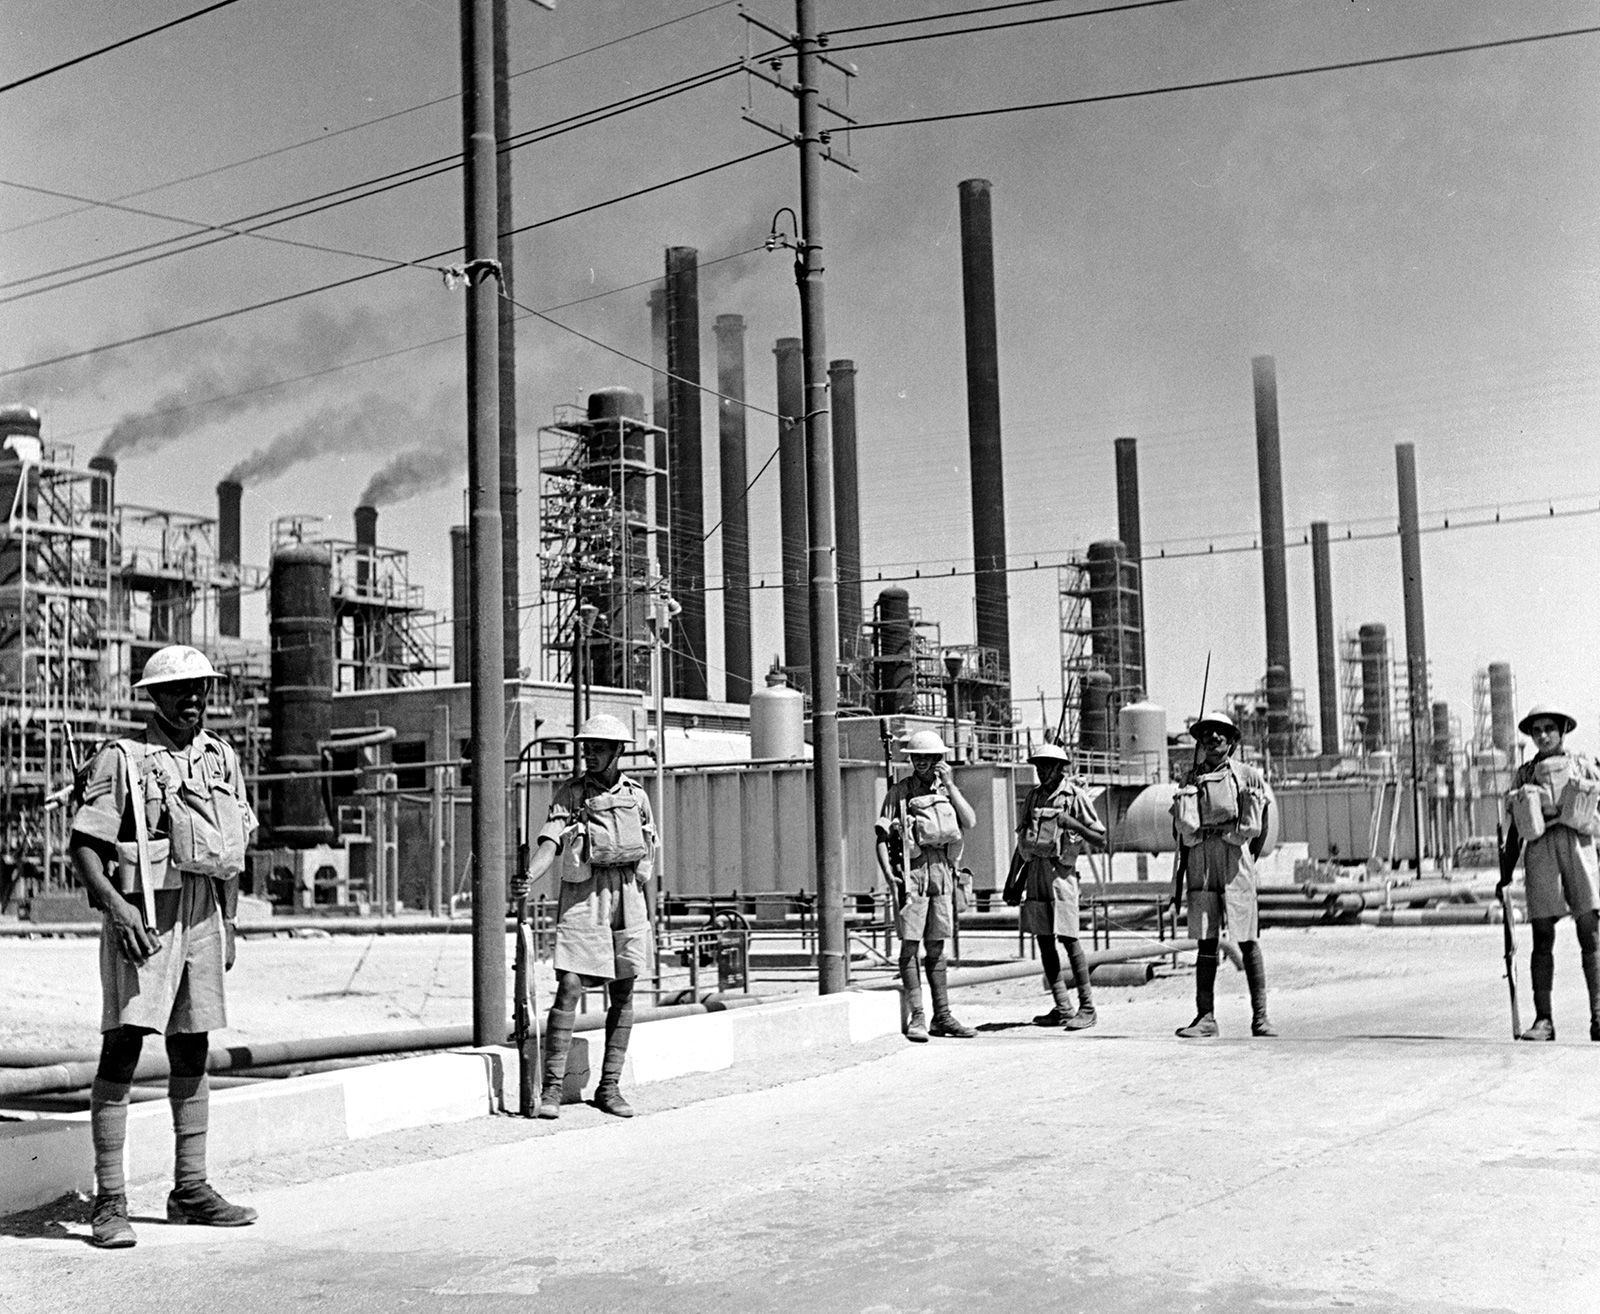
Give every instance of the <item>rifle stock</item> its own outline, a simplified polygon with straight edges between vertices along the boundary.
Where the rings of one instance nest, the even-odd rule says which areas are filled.
[[[539,1042],[535,993],[532,932],[529,922],[529,898],[526,889],[530,860],[528,844],[518,845],[518,874],[524,890],[518,899],[516,918],[516,944],[514,974],[514,1016],[513,1039],[519,1054],[519,1115],[531,1118],[535,1115],[536,1093],[536,1077],[539,1067]]]
[[[1517,989],[1515,958],[1516,950],[1513,909],[1510,898],[1510,884],[1522,845],[1514,823],[1508,839],[1503,826],[1497,825],[1497,845],[1501,878],[1495,890],[1502,910],[1503,950],[1511,1013],[1513,1039],[1519,1038],[1521,1031]]]

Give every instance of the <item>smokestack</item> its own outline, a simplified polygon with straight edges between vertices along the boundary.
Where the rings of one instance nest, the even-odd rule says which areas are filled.
[[[707,667],[701,426],[700,361],[697,250],[686,247],[669,247],[666,252],[667,388],[672,437],[668,479],[671,489],[670,572],[681,611],[677,621],[679,638],[673,652],[674,690],[678,697],[702,700],[707,697]]]
[[[1425,633],[1414,445],[1408,442],[1395,445],[1406,643],[1408,696],[1413,737],[1420,740],[1430,704]]]
[[[115,487],[117,472],[117,462],[112,456],[97,455],[90,458],[88,464],[89,469],[103,475],[102,479],[95,480],[90,486],[91,512],[97,530],[106,529],[108,536],[113,517],[112,510],[115,504]],[[104,541],[92,544],[91,559],[96,568],[106,568],[110,565]]]
[[[376,548],[378,512],[374,506],[358,505],[353,514],[357,552],[355,566],[356,586],[359,593],[365,594],[372,585],[374,577],[374,553]],[[364,610],[357,610],[354,620],[354,636],[357,688],[376,687],[366,667],[373,657],[373,631],[370,615]]]
[[[1132,437],[1118,437],[1114,441],[1116,489],[1118,521],[1118,537],[1124,546],[1126,555],[1138,567],[1136,612],[1139,634],[1139,696],[1147,695],[1149,688],[1143,584],[1141,516],[1137,458],[1137,440]]]
[[[1005,514],[990,181],[971,178],[959,183],[959,193],[974,548],[977,644],[997,650],[1001,677],[1009,683],[1010,667],[1009,618]],[[983,720],[1004,722],[1009,719],[1009,706],[987,708]]]
[[[1265,612],[1267,667],[1281,667],[1285,678],[1277,687],[1281,695],[1292,687],[1287,592],[1281,461],[1275,363],[1271,356],[1259,356],[1252,359]],[[1268,683],[1268,747],[1275,757],[1287,756],[1292,750],[1290,712],[1287,697],[1274,695],[1272,684]]]
[[[1363,699],[1363,748],[1369,754],[1390,748],[1392,741],[1392,729],[1390,725],[1390,662],[1386,626],[1380,623],[1368,623],[1359,628]]]
[[[452,630],[453,676],[456,683],[470,683],[472,678],[470,647],[471,615],[472,609],[469,534],[468,525],[457,525],[450,528],[452,574]]]
[[[749,556],[748,474],[745,399],[745,321],[741,314],[720,314],[715,319],[718,391],[724,399],[719,402],[719,453],[721,540],[723,579],[725,698],[732,703],[750,702],[753,664]]]
[[[360,549],[366,549],[369,553],[377,547],[377,534],[378,512],[376,507],[368,505],[360,505],[355,508],[353,515],[356,546]],[[366,560],[358,559],[358,573],[364,574],[363,567],[371,561],[369,556]]]
[[[780,338],[774,348],[777,366],[777,409],[779,413],[779,467],[784,633],[784,661],[791,672],[808,670],[810,657],[807,489],[803,388],[803,346],[799,338]],[[791,683],[809,690],[810,680],[791,677]]]
[[[1337,756],[1341,750],[1341,730],[1338,693],[1338,655],[1334,629],[1328,523],[1319,521],[1310,525],[1318,666],[1319,714],[1321,753],[1325,756]]]
[[[1512,670],[1508,663],[1499,662],[1488,665],[1488,675],[1491,722],[1491,742],[1495,749],[1510,755],[1515,745],[1515,700]]]
[[[857,451],[856,372],[854,360],[840,359],[829,363],[830,400],[833,461],[838,611],[841,660],[853,662],[858,654],[862,615],[860,524]]]
[[[241,511],[243,485],[232,479],[224,479],[216,485],[218,512],[218,560],[220,565],[237,569],[241,565],[242,542]],[[237,583],[223,588],[219,592],[217,614],[219,636],[237,638],[241,633],[241,592]]]

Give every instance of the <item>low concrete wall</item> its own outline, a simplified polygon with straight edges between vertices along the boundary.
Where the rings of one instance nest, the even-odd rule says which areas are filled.
[[[512,1048],[489,1048],[452,1051],[212,1092],[208,1149],[212,1168],[420,1126],[462,1121],[514,1108],[519,1087],[518,1053]],[[644,1085],[698,1072],[709,1072],[825,1046],[864,1043],[900,1030],[898,999],[890,993],[847,993],[644,1023],[633,1029],[624,1084]],[[30,1117],[0,1125],[0,1215],[31,1209],[68,1193],[93,1191],[92,1147],[87,1113]],[[168,1102],[156,1098],[130,1107],[126,1163],[130,1183],[163,1179],[172,1170],[173,1140]]]

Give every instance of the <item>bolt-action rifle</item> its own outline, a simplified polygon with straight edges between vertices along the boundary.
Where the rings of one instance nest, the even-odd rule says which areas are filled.
[[[1505,974],[1509,993],[1513,1038],[1520,1036],[1521,1031],[1517,992],[1515,960],[1516,949],[1513,912],[1510,896],[1510,884],[1522,847],[1521,838],[1513,821],[1508,834],[1504,825],[1497,824],[1497,846],[1500,876],[1496,889],[1496,894],[1501,906],[1505,968]]]
[[[514,978],[514,1004],[513,1041],[519,1053],[519,1115],[530,1118],[535,1115],[536,1085],[540,1064],[532,929],[529,920],[529,897],[527,886],[530,863],[530,846],[525,842],[518,845],[517,867],[520,895],[517,903]]]
[[[1186,874],[1188,859],[1188,852],[1174,826],[1175,845],[1172,901],[1174,919],[1181,912],[1186,884]],[[1212,653],[1208,650],[1203,681],[1199,717],[1204,718],[1209,684],[1209,671]],[[1191,764],[1191,782],[1197,773],[1200,760],[1200,741],[1195,735]]]

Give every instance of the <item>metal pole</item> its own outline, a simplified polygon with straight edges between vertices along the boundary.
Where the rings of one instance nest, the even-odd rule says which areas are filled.
[[[665,761],[666,757],[666,738],[664,716],[663,661],[662,642],[667,609],[657,560],[652,557],[649,574],[652,584],[650,607],[652,640],[651,657],[651,684],[654,720],[656,730],[655,779],[656,822],[659,850],[655,871],[655,955],[658,1002],[661,977],[659,946],[664,916],[664,871],[667,859],[668,843]]]
[[[471,634],[473,917],[473,1032],[475,1045],[503,1045],[508,1035],[506,952],[506,801],[504,748],[505,724],[502,523],[500,500],[498,376],[498,303],[493,62],[493,0],[460,0],[464,158],[464,220],[466,265],[469,524],[474,607]]]
[[[504,678],[512,681],[520,677],[520,630],[519,487],[516,408],[514,270],[513,158],[506,143],[512,134],[508,74],[507,0],[493,0],[493,31],[494,131],[496,142],[495,221],[497,256],[501,263],[501,287],[506,295],[497,299],[497,359],[499,498],[502,537]]]
[[[815,0],[796,0],[800,150],[800,252],[797,261],[804,359],[804,418],[807,447],[812,724],[815,828],[819,930],[819,991],[824,994],[843,990],[849,984],[843,904],[842,794],[837,716],[839,651],[832,453],[828,407],[828,383],[824,317],[820,170],[822,164],[817,85],[819,44],[816,33]]]

